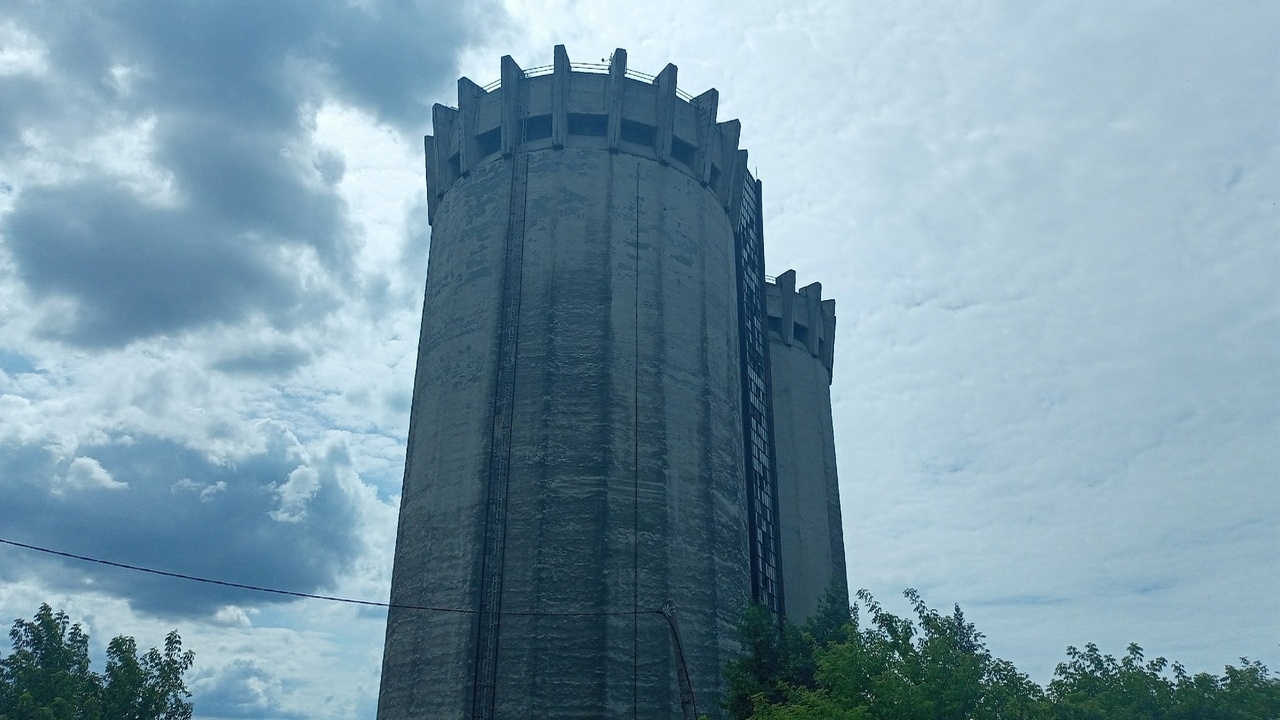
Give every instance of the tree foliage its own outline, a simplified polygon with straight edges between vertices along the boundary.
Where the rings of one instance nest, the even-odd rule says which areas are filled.
[[[1056,710],[1054,717],[1062,720],[1129,719],[1176,720],[1275,720],[1280,718],[1280,678],[1271,678],[1265,665],[1241,658],[1242,667],[1228,666],[1221,677],[1206,673],[1189,675],[1179,663],[1170,664],[1163,656],[1146,661],[1142,648],[1135,644],[1128,645],[1126,656],[1119,659],[1102,653],[1091,642],[1082,650],[1072,647],[1067,648],[1068,660],[1057,666],[1054,679],[1049,683],[1048,694]]]
[[[0,720],[190,720],[193,709],[183,677],[194,661],[193,652],[182,650],[181,640],[176,630],[167,634],[163,650],[153,648],[140,656],[134,638],[119,635],[108,644],[106,671],[100,675],[91,671],[87,634],[62,611],[55,612],[43,603],[32,620],[16,620],[10,633],[14,651],[0,660]]]
[[[1131,644],[1123,659],[1102,654],[1094,644],[1067,650],[1068,660],[1057,667],[1053,681],[1043,688],[1007,661],[992,656],[974,625],[968,622],[958,606],[946,615],[928,607],[913,589],[905,592],[916,617],[907,619],[888,612],[865,590],[858,593],[855,607],[831,607],[839,594],[833,589],[821,610],[801,627],[781,623],[760,606],[749,609],[741,625],[744,654],[727,667],[729,693],[723,705],[736,720],[1208,720],[1280,720],[1280,683],[1262,664],[1242,659],[1242,667],[1228,666],[1221,677],[1205,673],[1189,675],[1182,666],[1162,659],[1146,660],[1140,647]]]

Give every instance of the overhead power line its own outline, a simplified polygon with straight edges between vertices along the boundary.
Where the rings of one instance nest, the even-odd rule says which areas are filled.
[[[82,555],[0,538],[2,544],[59,557],[141,573],[250,591],[354,605],[470,615],[480,614],[478,610],[407,604],[400,604],[323,595],[265,587],[161,570]],[[499,611],[502,615],[552,617],[660,615],[665,619],[671,630],[681,670],[688,676],[678,627],[674,621],[674,608],[669,607],[664,609],[617,611],[550,612],[546,611]],[[689,692],[692,700],[692,688]],[[696,699],[693,706],[696,710]]]
[[[64,558],[147,574],[256,592],[354,605],[376,607],[473,615],[480,614],[478,610],[470,609],[383,602],[348,598],[265,587],[161,570],[82,555],[0,538],[2,544]],[[662,610],[592,611],[533,611],[503,610],[500,614],[516,616],[563,617],[588,616],[625,616],[645,614],[663,614]]]

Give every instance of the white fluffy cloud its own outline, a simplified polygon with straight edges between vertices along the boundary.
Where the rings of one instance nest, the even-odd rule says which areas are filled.
[[[61,493],[70,490],[122,490],[128,488],[128,483],[115,480],[102,466],[97,460],[89,457],[76,457],[70,464],[65,475],[56,480],[54,492]]]

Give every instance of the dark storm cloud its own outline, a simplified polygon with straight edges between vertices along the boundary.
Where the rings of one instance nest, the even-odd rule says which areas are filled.
[[[17,208],[6,218],[4,227],[11,251],[19,261],[23,277],[31,287],[50,294],[61,294],[77,299],[77,313],[64,328],[50,328],[82,344],[107,344],[170,331],[209,320],[237,319],[251,308],[261,308],[280,316],[297,306],[301,296],[296,283],[272,263],[267,245],[245,239],[233,240],[190,228],[192,212],[146,207],[129,193],[117,187],[84,181],[26,190]]]
[[[308,460],[292,437],[268,422],[262,426],[267,439],[265,452],[221,466],[189,448],[155,437],[121,437],[108,444],[80,447],[76,459],[58,458],[51,450],[30,445],[0,447],[0,476],[7,478],[4,503],[0,503],[0,523],[8,539],[135,565],[253,585],[307,592],[327,587],[359,550],[355,501],[336,477],[350,462],[343,448],[334,448]],[[248,605],[280,601],[286,598],[51,558],[14,548],[0,550],[0,581],[18,579],[37,566],[43,582],[66,589],[92,588],[127,598],[135,609],[162,616],[205,616],[228,604]]]
[[[311,360],[311,354],[303,348],[290,346],[282,346],[258,352],[242,354],[218,360],[212,364],[213,368],[222,372],[233,374],[263,375],[276,376],[286,374]]]
[[[0,220],[0,241],[9,246],[20,276],[35,296],[72,299],[78,314],[60,330],[65,340],[82,345],[117,345],[214,321],[234,322],[251,311],[263,311],[281,326],[331,310],[336,304],[313,296],[305,304],[294,272],[273,249],[312,250],[335,284],[308,292],[341,292],[322,288],[348,285],[354,239],[345,204],[332,187],[343,175],[342,158],[307,146],[315,109],[327,97],[338,97],[414,135],[427,127],[432,93],[454,77],[454,58],[476,24],[459,3],[398,2],[365,9],[343,0],[248,3],[185,2],[58,5],[27,2],[13,12],[14,23],[42,46],[44,70],[0,77],[0,151],[10,158],[43,159],[31,137],[43,137],[47,147],[80,148],[88,140],[121,131],[147,134],[153,173],[166,179],[174,196],[163,201],[139,196],[136,184],[98,157],[81,158],[68,179],[40,184],[16,178],[12,210]]]

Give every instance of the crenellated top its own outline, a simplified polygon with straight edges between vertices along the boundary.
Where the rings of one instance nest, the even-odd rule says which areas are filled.
[[[822,300],[820,283],[816,282],[797,290],[795,270],[788,270],[766,284],[766,294],[768,307],[768,323],[771,337],[779,340],[789,347],[802,346],[827,369],[829,382],[832,376],[835,329],[835,300]]]
[[[425,140],[429,217],[433,221],[436,204],[460,178],[466,177],[478,166],[525,151],[564,147],[600,149],[646,157],[690,175],[716,194],[727,211],[735,211],[746,175],[747,152],[739,149],[740,123],[736,120],[717,122],[718,92],[713,88],[695,97],[677,90],[677,67],[669,63],[656,77],[627,70],[625,49],[616,49],[608,64],[571,64],[563,45],[555,46],[553,65],[525,72],[508,55],[502,58],[500,80],[483,88],[465,77],[458,81],[458,108],[438,104],[433,107],[433,131]]]

